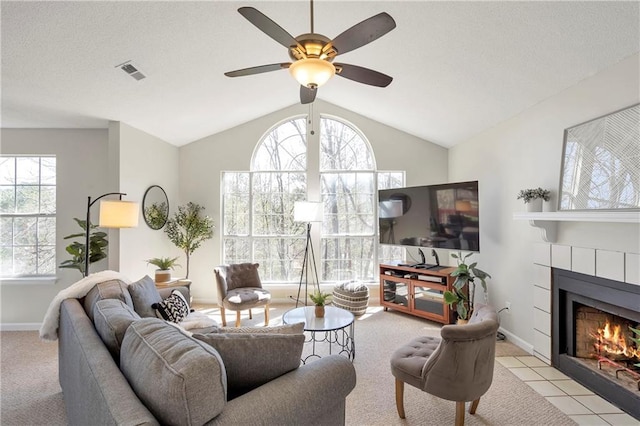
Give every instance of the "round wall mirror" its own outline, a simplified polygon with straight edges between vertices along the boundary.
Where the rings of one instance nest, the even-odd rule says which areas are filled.
[[[150,228],[154,230],[159,230],[166,224],[169,214],[169,205],[168,198],[163,188],[157,185],[151,185],[145,192],[142,204],[142,212],[145,221]]]

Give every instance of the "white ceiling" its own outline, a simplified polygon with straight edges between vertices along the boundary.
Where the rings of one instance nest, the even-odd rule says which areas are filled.
[[[223,72],[252,66],[290,61],[285,48],[257,29],[237,12],[239,6],[254,6],[294,36],[309,32],[309,2],[293,1],[170,1],[2,2],[2,128],[106,128],[109,120],[121,121],[178,146],[224,130],[299,102],[299,87],[286,70],[238,78],[224,77]],[[332,38],[356,23],[385,10],[396,20],[397,28],[376,41],[335,60],[377,70],[395,78],[388,88],[377,88],[336,77],[319,89],[318,98],[443,146],[452,146],[509,118],[640,50],[640,2],[515,2],[339,1],[315,0],[315,31]],[[148,78],[137,82],[115,66],[130,59]]]

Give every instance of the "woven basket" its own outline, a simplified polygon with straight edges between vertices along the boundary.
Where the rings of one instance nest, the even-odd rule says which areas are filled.
[[[332,302],[334,306],[350,311],[356,316],[364,314],[368,305],[369,297],[369,289],[363,284],[359,282],[347,282],[345,283],[337,284],[333,290]]]

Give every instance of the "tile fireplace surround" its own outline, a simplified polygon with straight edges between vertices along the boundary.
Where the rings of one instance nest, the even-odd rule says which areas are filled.
[[[534,334],[533,349],[534,355],[546,363],[561,369],[567,367],[567,358],[574,359],[570,356],[562,355],[566,347],[564,334],[571,333],[557,330],[568,330],[564,324],[563,307],[559,308],[558,304],[565,306],[564,297],[564,288],[565,276],[574,281],[573,291],[577,298],[588,296],[589,288],[593,287],[592,300],[597,301],[593,306],[602,304],[603,297],[608,300],[614,287],[602,293],[598,286],[603,284],[625,288],[628,293],[622,293],[622,303],[611,303],[618,306],[626,305],[627,318],[637,321],[640,316],[640,254],[576,247],[565,245],[539,243],[534,245],[534,274],[533,287],[534,306],[533,319]],[[632,397],[640,399],[640,390],[636,396],[634,389]],[[572,349],[573,345],[570,341],[568,354]],[[587,371],[587,376],[598,376]],[[586,378],[574,377],[578,381]],[[598,389],[591,389],[598,394]],[[610,395],[604,395],[608,400]]]

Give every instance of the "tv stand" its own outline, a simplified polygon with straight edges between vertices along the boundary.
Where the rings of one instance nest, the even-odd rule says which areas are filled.
[[[380,264],[380,303],[384,310],[392,309],[445,324],[451,324],[455,322],[454,311],[444,302],[443,295],[444,291],[452,289],[454,278],[449,275],[456,268],[424,264],[416,264],[412,265],[395,263]]]

